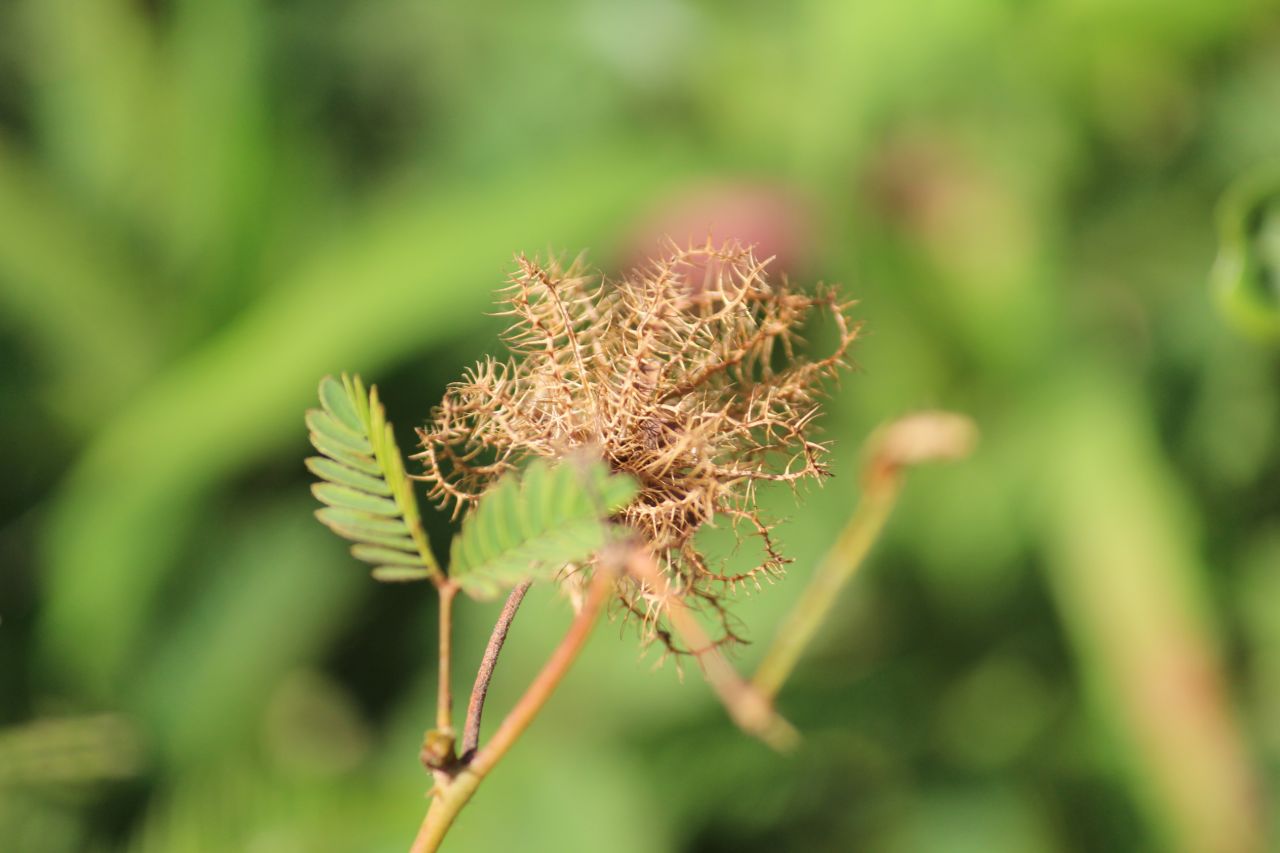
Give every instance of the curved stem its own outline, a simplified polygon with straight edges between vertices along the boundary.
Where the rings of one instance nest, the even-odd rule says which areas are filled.
[[[565,675],[590,635],[602,607],[611,592],[614,580],[611,574],[597,569],[584,603],[569,629],[542,669],[521,698],[507,715],[489,742],[478,750],[470,762],[438,790],[409,853],[434,853],[461,810],[471,798],[482,780],[528,727],[547,701]]]
[[[471,694],[460,752],[464,761],[478,748],[481,720],[489,686],[498,659],[512,622],[531,584],[526,582],[515,587],[510,594],[493,629],[482,659]]]
[[[448,788],[435,794],[409,853],[435,853],[438,849],[461,809],[470,798],[481,778],[473,775],[461,775],[452,781]]]
[[[760,739],[777,751],[788,751],[798,743],[799,737],[794,728],[773,709],[767,697],[741,676],[715,645],[683,600],[667,590],[667,583],[650,551],[644,547],[635,549],[628,563],[628,569],[633,577],[643,582],[658,595],[664,596],[667,615],[673,628],[680,634],[701,666],[706,679],[735,723],[744,731]]]
[[[581,610],[543,668],[521,698],[504,719],[498,730],[487,744],[479,750],[468,766],[468,771],[484,776],[510,748],[536,716],[566,673],[589,637],[598,616],[613,587],[614,580],[611,574],[597,569]]]
[[[962,458],[970,452],[977,438],[977,429],[969,418],[944,411],[926,411],[907,416],[880,428],[869,442],[870,449],[863,479],[863,496],[831,549],[827,552],[805,591],[777,633],[752,681],[759,694],[771,701],[796,666],[800,656],[834,606],[839,591],[857,571],[885,526],[897,499],[905,470],[910,466],[931,461]]]
[[[812,639],[836,602],[838,593],[859,568],[882,530],[896,501],[900,484],[899,469],[886,467],[868,477],[866,489],[853,514],[816,570],[810,583],[776,634],[773,642],[752,680],[758,692],[767,699],[772,699],[792,672],[805,648]]]

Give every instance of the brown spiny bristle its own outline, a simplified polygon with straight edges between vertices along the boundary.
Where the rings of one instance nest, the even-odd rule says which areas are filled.
[[[709,243],[698,247],[670,247],[669,254],[615,283],[587,273],[580,259],[567,267],[519,257],[499,312],[513,321],[504,336],[512,357],[504,362],[487,358],[450,387],[427,428],[420,429],[424,475],[432,498],[458,513],[481,497],[500,475],[533,456],[561,457],[578,447],[594,447],[614,469],[636,476],[643,491],[618,517],[645,539],[661,563],[671,587],[691,605],[713,613],[722,625],[720,643],[739,639],[722,600],[739,585],[779,573],[786,562],[756,504],[756,486],[762,481],[796,482],[825,476],[824,447],[811,437],[822,379],[840,369],[858,330],[833,291],[806,295],[766,276],[766,265],[737,243],[715,248]],[[720,515],[742,535],[759,536],[763,558],[752,571],[733,575],[718,573],[694,546],[695,531]],[[798,331],[814,308],[831,314],[840,342],[826,358],[810,359],[796,351]],[[630,581],[620,592],[622,606],[643,618],[645,638],[671,643],[657,603],[666,599]]]

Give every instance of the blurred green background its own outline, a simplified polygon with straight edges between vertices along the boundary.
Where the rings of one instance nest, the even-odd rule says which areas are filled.
[[[302,415],[322,374],[352,369],[379,383],[405,447],[449,380],[498,341],[490,300],[515,251],[588,251],[606,272],[626,269],[660,233],[751,239],[796,279],[842,282],[867,330],[824,423],[837,477],[796,506],[785,493],[766,495],[794,563],[790,578],[742,601],[749,668],[856,498],[859,445],[877,423],[922,406],[956,408],[979,421],[984,441],[970,462],[915,472],[888,533],[780,702],[807,737],[800,755],[782,759],[734,730],[698,676],[639,654],[631,627],[604,627],[544,714],[467,809],[445,848],[458,851],[871,851],[875,852],[1264,851],[1274,833],[1280,759],[1280,349],[1249,339],[1214,309],[1208,282],[1216,248],[1215,204],[1234,179],[1280,156],[1280,5],[1254,0],[804,0],[567,0],[474,4],[379,0],[4,0],[0,12],[0,843],[2,851],[394,851],[406,849],[426,804],[416,746],[432,714],[434,611],[426,587],[379,588],[311,516]],[[523,607],[496,679],[489,721],[519,693],[570,618],[566,603],[544,589]],[[497,605],[461,611],[459,669],[473,669]],[[449,523],[427,512],[438,550]]]

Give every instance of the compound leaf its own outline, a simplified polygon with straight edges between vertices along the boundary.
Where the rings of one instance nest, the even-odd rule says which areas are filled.
[[[357,558],[374,565],[373,575],[376,580],[396,582],[425,579],[442,574],[421,526],[417,505],[389,424],[374,387],[367,392],[360,378],[343,375],[340,380],[325,376],[318,389],[322,408],[308,411],[306,418],[312,444],[323,456],[308,458],[306,467],[322,481],[311,486],[314,495],[327,506],[315,512],[318,519],[337,534],[355,543],[351,551]]]
[[[500,479],[465,518],[452,544],[450,574],[466,593],[476,598],[490,598],[521,582],[551,575],[569,563],[585,560],[621,531],[607,517],[625,506],[639,490],[630,476],[611,474],[603,461],[571,459],[554,466],[538,458],[521,474],[512,471]]]

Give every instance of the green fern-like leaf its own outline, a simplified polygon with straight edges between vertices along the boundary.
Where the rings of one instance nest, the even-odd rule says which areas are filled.
[[[389,423],[374,387],[366,391],[359,377],[343,375],[341,381],[325,376],[318,389],[322,408],[308,411],[306,418],[312,445],[324,456],[308,458],[307,467],[323,481],[312,486],[313,494],[326,506],[316,512],[317,517],[335,533],[353,542],[352,555],[374,565],[372,576],[381,581],[410,581],[442,576],[422,528],[416,501]]]
[[[451,546],[450,576],[473,598],[493,598],[504,588],[558,571],[565,564],[585,559],[607,542],[612,529],[606,517],[625,506],[637,493],[637,485],[630,476],[611,475],[604,462],[571,460],[552,467],[543,460],[534,460],[520,477],[514,472],[504,476],[465,519]]]

